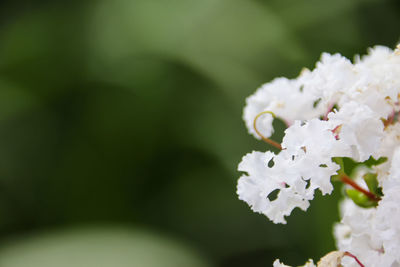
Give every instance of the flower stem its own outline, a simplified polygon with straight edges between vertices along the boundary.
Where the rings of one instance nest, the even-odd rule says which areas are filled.
[[[358,259],[356,256],[351,253],[346,251],[345,254],[345,255],[353,258],[361,267],[365,267]]]
[[[253,122],[253,126],[255,131],[260,137],[263,141],[279,149],[280,150],[282,150],[282,145],[266,137],[262,134],[261,133],[257,128],[256,123],[259,117],[265,114],[270,114],[274,117],[276,116],[270,111],[265,111],[260,113],[255,117],[255,118]]]
[[[355,189],[356,190],[364,194],[369,198],[374,201],[379,201],[380,199],[381,198],[377,196],[371,192],[363,188],[356,183],[350,178],[347,176],[343,174],[340,177],[342,182],[349,185]]]

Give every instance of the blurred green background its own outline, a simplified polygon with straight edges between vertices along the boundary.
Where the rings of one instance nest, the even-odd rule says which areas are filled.
[[[254,213],[236,196],[237,166],[244,154],[256,150],[264,151],[272,148],[248,135],[241,117],[245,99],[260,85],[278,76],[295,77],[304,66],[312,68],[322,52],[340,53],[350,58],[355,54],[364,54],[367,47],[379,44],[394,47],[399,39],[400,1],[364,0],[319,1],[315,0],[204,0],[200,1],[160,0],[12,1],[0,1],[0,267],[29,266],[153,266],[189,267],[202,266],[238,267],[251,266],[271,266],[274,259],[280,257],[287,264],[301,264],[311,257],[317,259],[334,248],[331,225],[338,219],[337,202],[341,195],[340,189],[328,197],[316,197],[307,213],[296,210],[285,225],[273,225],[266,217]],[[282,128],[274,138],[282,138]]]

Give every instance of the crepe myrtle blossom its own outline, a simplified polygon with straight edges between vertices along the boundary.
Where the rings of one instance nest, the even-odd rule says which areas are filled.
[[[254,151],[244,156],[237,169],[243,173],[238,181],[237,190],[239,198],[247,203],[253,211],[263,214],[275,223],[286,223],[286,219],[296,207],[306,211],[317,189],[324,195],[333,192],[332,181],[344,182],[346,189],[346,196],[341,205],[341,222],[335,225],[334,232],[339,250],[329,253],[318,262],[317,266],[400,266],[400,125],[399,121],[400,105],[400,45],[394,51],[380,45],[369,50],[367,55],[362,57],[356,56],[354,63],[338,54],[331,55],[324,52],[314,70],[303,69],[296,79],[278,78],[261,86],[253,95],[247,98],[243,116],[249,133],[277,148],[279,153]],[[277,117],[287,124],[282,143],[269,139],[274,132],[273,122]],[[274,267],[287,266],[277,260],[273,263]],[[304,266],[316,266],[311,259]]]

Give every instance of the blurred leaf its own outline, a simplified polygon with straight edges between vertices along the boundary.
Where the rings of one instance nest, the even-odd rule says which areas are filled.
[[[308,26],[315,25],[323,21],[335,19],[346,16],[347,13],[355,9],[361,5],[376,2],[379,0],[356,0],[350,1],[344,0],[340,0],[329,2],[325,2],[317,0],[298,1],[288,0],[273,0],[268,2],[268,5],[281,16],[292,26],[298,28],[304,28]]]
[[[190,66],[198,72],[216,82],[229,98],[234,99],[236,104],[243,103],[243,99],[246,94],[241,93],[244,88],[253,88],[265,79],[264,75],[268,70],[275,71],[282,65],[283,60],[290,62],[304,58],[304,52],[286,28],[283,22],[265,7],[254,2],[241,0],[222,0],[214,1],[210,0],[195,2],[180,0],[168,1],[138,1],[118,0],[116,1],[102,1],[93,16],[93,27],[91,35],[91,68],[97,77],[102,76],[109,71],[109,67],[119,69],[122,62],[136,54],[149,55],[165,58],[169,58]]]
[[[11,17],[7,24],[3,25],[0,34],[0,72],[7,80],[12,82],[25,88],[38,96],[53,97],[58,95],[63,92],[68,91],[68,85],[74,84],[77,80],[81,79],[85,72],[84,68],[86,64],[83,64],[86,54],[83,36],[85,36],[85,32],[75,30],[83,25],[81,19],[85,13],[85,9],[80,9],[73,5],[62,5],[62,3],[55,3],[51,8],[45,5],[40,8],[30,11],[21,12],[18,16]]]
[[[83,267],[130,267],[134,266],[141,267],[204,267],[209,266],[204,259],[200,257],[192,250],[188,248],[185,244],[166,238],[159,234],[139,229],[134,229],[115,227],[88,227],[38,234],[34,236],[16,239],[3,246],[0,250],[0,266],[5,267],[62,267],[66,266]]]
[[[38,101],[36,97],[32,96],[30,93],[11,83],[0,80],[0,121],[5,119],[9,119],[16,115],[20,114],[27,111],[36,105]]]

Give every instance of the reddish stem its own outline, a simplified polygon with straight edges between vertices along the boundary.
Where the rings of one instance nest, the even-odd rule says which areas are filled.
[[[346,250],[345,255],[353,258],[361,267],[365,267],[358,259],[357,257],[349,252],[347,252]]]
[[[341,181],[346,184],[350,185],[352,187],[356,190],[364,194],[369,198],[374,201],[379,201],[380,199],[381,198],[377,196],[371,192],[365,189],[360,186],[347,176],[345,175],[341,175]]]
[[[256,123],[259,117],[264,114],[268,113],[275,117],[275,116],[272,112],[266,111],[259,113],[255,118],[253,122],[253,127],[255,131],[260,137],[262,140],[271,145],[279,149],[280,150],[282,150],[282,145],[264,136],[257,128],[257,127]]]
[[[278,143],[270,139],[263,136],[260,136],[263,141],[279,149],[280,150],[282,150],[282,146]]]

